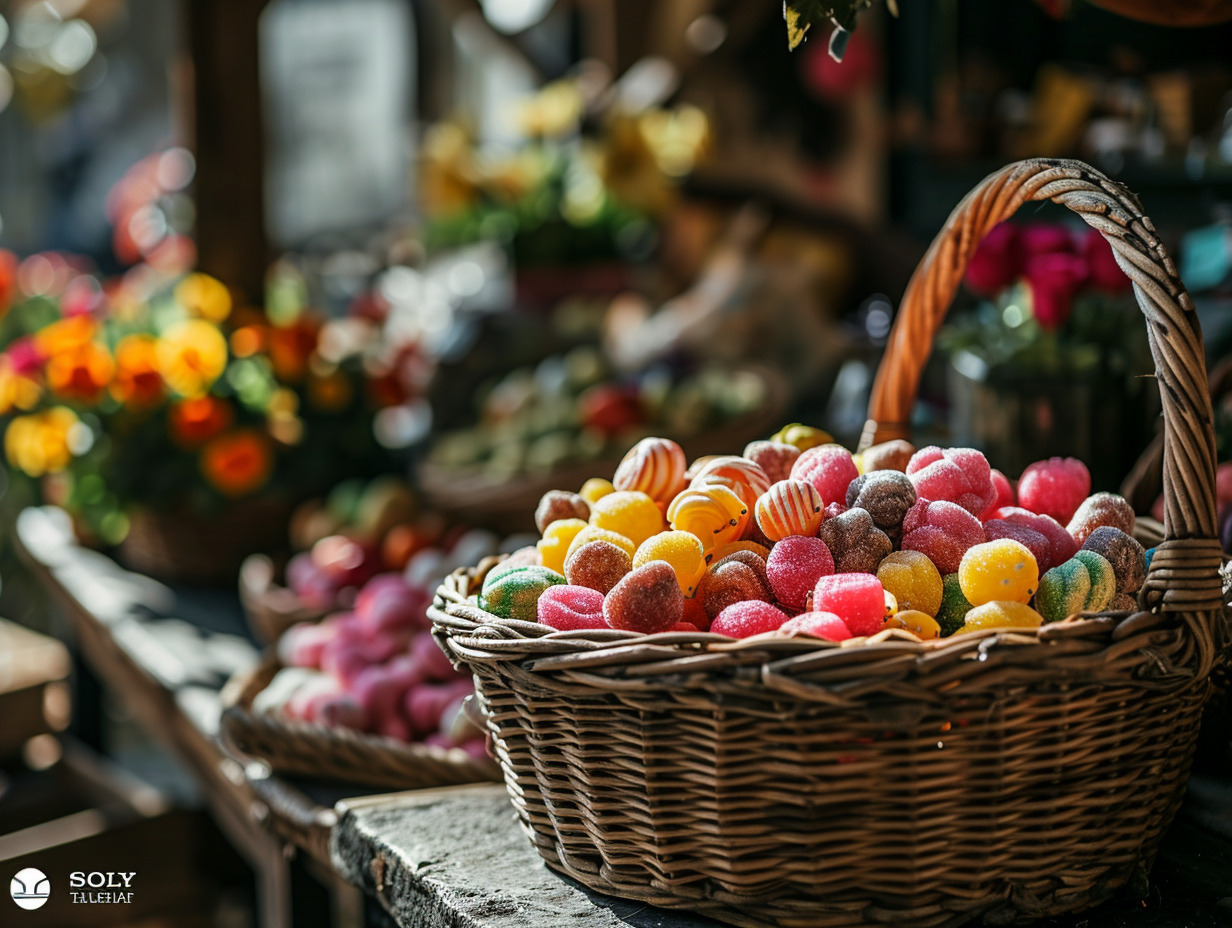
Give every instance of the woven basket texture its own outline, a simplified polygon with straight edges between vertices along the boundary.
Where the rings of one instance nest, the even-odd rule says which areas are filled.
[[[449,655],[475,673],[509,794],[524,828],[548,865],[598,891],[760,928],[852,928],[869,924],[939,928],[974,920],[1002,924],[1091,907],[1148,869],[1183,794],[1211,674],[1227,635],[1215,537],[1213,435],[1200,332],[1191,303],[1141,207],[1124,189],[1078,161],[1035,160],[1011,165],[982,181],[954,211],[908,288],[874,387],[863,445],[905,436],[922,365],[971,253],[985,233],[1028,201],[1055,200],[1107,236],[1147,319],[1164,406],[1166,524],[1142,519],[1137,534],[1157,548],[1136,611],[1077,616],[1033,630],[985,630],[925,643],[899,630],[839,644],[800,638],[759,637],[738,641],[703,633],[560,632],[487,614],[472,599],[490,562],[448,577],[431,609],[435,634]]]

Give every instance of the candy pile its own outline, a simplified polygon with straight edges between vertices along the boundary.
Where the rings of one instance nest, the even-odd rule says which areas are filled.
[[[1136,609],[1134,595],[1144,582],[1148,554],[1132,536],[1134,513],[1122,496],[1090,492],[1089,471],[1079,460],[1054,458],[1028,466],[1015,486],[975,449],[914,448],[905,441],[887,442],[855,456],[818,429],[793,424],[767,441],[752,442],[741,456],[706,457],[688,464],[680,446],[664,438],[645,438],[628,451],[611,480],[592,478],[576,493],[557,490],[545,495],[535,512],[540,541],[517,551],[485,576],[477,605],[500,617],[540,623],[561,631],[614,628],[646,633],[704,630],[737,638],[768,632],[811,635],[837,641],[894,628],[928,639],[984,628],[1035,627],[1083,612]]]

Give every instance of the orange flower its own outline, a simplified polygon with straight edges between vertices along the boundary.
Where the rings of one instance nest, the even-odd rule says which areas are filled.
[[[184,278],[175,288],[175,299],[193,315],[215,323],[220,323],[228,317],[232,308],[231,296],[226,286],[215,278],[202,273],[194,273]]]
[[[255,429],[243,429],[221,435],[211,440],[203,449],[201,455],[201,469],[208,482],[224,495],[232,497],[246,496],[259,489],[268,481],[273,465],[273,449],[267,436]]]
[[[320,326],[314,319],[302,317],[289,326],[272,326],[269,331],[269,354],[275,375],[283,383],[298,383],[303,377],[309,360],[317,346]]]
[[[176,324],[167,329],[158,345],[158,362],[163,378],[172,389],[184,396],[195,397],[204,395],[225,369],[228,355],[227,342],[216,326],[201,319],[190,319]]]
[[[4,437],[5,454],[10,463],[32,477],[38,477],[63,470],[75,455],[88,450],[90,438],[88,429],[69,408],[60,406],[29,415],[17,417],[9,425]]]
[[[169,410],[169,426],[172,439],[180,446],[189,449],[199,447],[228,428],[232,420],[232,410],[230,405],[210,395],[182,400],[174,404]]]
[[[131,335],[122,339],[116,347],[116,375],[111,387],[111,394],[124,405],[132,407],[147,407],[155,405],[163,396],[163,381],[158,369],[157,350],[157,339],[147,335]]]
[[[46,366],[46,380],[51,391],[67,399],[91,404],[96,402],[111,381],[115,368],[115,364],[106,349],[97,343],[87,343],[50,354]]]
[[[92,342],[97,328],[97,322],[88,314],[80,314],[59,320],[46,326],[34,336],[35,346],[39,354],[49,358],[61,353],[68,352],[85,346]]]
[[[259,353],[265,347],[266,339],[265,326],[251,324],[242,326],[231,333],[230,344],[232,354],[238,358],[247,358]]]

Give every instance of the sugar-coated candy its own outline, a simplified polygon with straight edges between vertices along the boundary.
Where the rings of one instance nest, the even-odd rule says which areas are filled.
[[[863,509],[870,514],[875,525],[893,540],[900,538],[903,519],[906,513],[916,502],[917,494],[911,479],[904,474],[894,470],[880,470],[866,473],[853,480],[847,489],[845,501],[847,507]]]
[[[778,634],[785,636],[807,635],[839,643],[852,637],[851,631],[840,617],[830,612],[806,612],[785,621],[778,629]]]
[[[698,631],[709,631],[711,620],[705,609],[702,595],[698,593],[691,597],[685,597],[681,621],[690,624]]]
[[[550,490],[542,497],[536,509],[535,523],[538,530],[542,535],[550,524],[559,520],[574,519],[586,522],[590,515],[590,504],[581,495],[561,490]]]
[[[632,568],[631,558],[624,549],[605,540],[594,540],[573,549],[566,559],[564,567],[564,574],[569,585],[587,587],[606,595]]]
[[[649,437],[641,440],[627,452],[616,469],[612,483],[616,491],[638,491],[644,493],[656,502],[669,503],[685,486],[684,472],[687,466],[686,455],[676,442],[663,438]]]
[[[811,484],[788,479],[777,482],[757,499],[754,510],[757,525],[769,541],[778,541],[793,535],[815,535],[823,519],[823,502],[821,496]]]
[[[605,541],[623,550],[631,559],[636,550],[636,545],[629,539],[618,532],[600,528],[590,524],[575,537],[566,554],[566,563],[571,555],[582,546],[594,541]]]
[[[921,552],[908,550],[895,552],[886,556],[879,565],[876,574],[885,589],[896,597],[900,610],[907,611],[919,611],[935,617],[941,606],[943,594],[943,582],[939,571],[929,558]]]
[[[541,566],[543,562],[537,545],[527,545],[512,552],[503,563],[511,568],[522,566]]]
[[[861,455],[861,471],[866,474],[879,471],[889,471],[904,472],[916,449],[909,441],[897,439],[870,446]]]
[[[667,511],[667,518],[673,530],[690,532],[702,540],[703,549],[707,550],[741,539],[750,516],[749,509],[735,492],[726,486],[709,485],[703,487],[686,489],[673,500]]]
[[[771,601],[772,595],[764,563],[757,563],[754,555],[749,552],[737,552],[710,566],[704,576],[699,593],[705,613],[711,621],[725,608],[734,603],[749,600]]]
[[[812,606],[813,611],[831,612],[842,618],[854,636],[871,636],[882,629],[886,615],[885,591],[878,579],[867,573],[825,575],[818,580],[813,593]]]
[[[1038,564],[1032,552],[1020,542],[1006,538],[976,544],[965,552],[959,566],[959,582],[964,595],[975,607],[993,601],[1012,601],[1028,603],[1039,585]]]
[[[596,477],[587,479],[579,491],[580,496],[591,506],[601,498],[615,491],[615,488],[611,482],[603,478]]]
[[[1035,606],[1047,622],[1059,621],[1079,612],[1088,611],[1099,611],[1105,608],[1115,595],[1115,576],[1110,563],[1094,552],[1089,552],[1081,558],[1077,556],[1047,571],[1040,579],[1040,585],[1035,598]]]
[[[1122,612],[1123,611],[1132,612],[1138,610],[1138,604],[1136,599],[1131,595],[1124,593],[1118,593],[1108,605],[1107,608],[1110,611]]]
[[[561,631],[568,631],[609,627],[603,615],[604,595],[596,590],[581,586],[567,585],[557,585],[549,588],[540,595],[537,605],[537,615],[539,623]]]
[[[931,640],[941,637],[941,628],[938,622],[930,615],[922,611],[909,609],[900,611],[886,619],[885,628],[906,630],[922,640]]]
[[[1044,617],[1038,612],[1027,605],[1016,601],[993,601],[973,608],[968,612],[964,624],[957,632],[961,633],[996,628],[1038,628],[1044,623]]]
[[[850,509],[832,518],[824,521],[818,531],[818,537],[826,543],[834,559],[836,573],[875,573],[882,559],[892,552],[893,544],[889,537],[876,526],[868,512],[862,509]]]
[[[1001,539],[1012,539],[1027,547],[1035,558],[1039,570],[1043,572],[1051,567],[1051,547],[1048,539],[1037,531],[1025,525],[1000,519],[990,519],[982,523],[986,542]]]
[[[684,596],[689,597],[694,595],[707,568],[701,541],[691,533],[679,531],[666,531],[651,537],[641,544],[635,553],[633,560],[633,569],[655,560],[667,562],[673,569]]]
[[[935,616],[941,628],[942,634],[946,636],[954,633],[964,624],[967,614],[973,607],[962,592],[958,574],[956,572],[943,577],[942,598],[941,604]]]
[[[847,488],[860,474],[849,451],[838,444],[826,444],[805,450],[793,466],[790,479],[810,483],[818,492],[826,505],[832,502],[845,503]]]
[[[593,504],[589,522],[591,526],[615,532],[629,539],[635,547],[664,528],[662,512],[650,497],[638,491],[622,491],[618,490],[601,498]]]
[[[921,497],[908,511],[903,520],[901,549],[919,551],[930,558],[943,576],[957,571],[962,557],[971,546],[984,542],[984,533],[981,524],[969,511],[950,501],[932,501]]]
[[[1082,549],[1096,552],[1109,561],[1115,573],[1117,593],[1135,594],[1145,581],[1147,562],[1145,549],[1136,539],[1118,527],[1107,525],[1095,528],[1084,541]]]
[[[711,454],[698,457],[691,462],[684,475],[687,486],[705,466],[720,456]]]
[[[536,544],[543,566],[559,573],[563,573],[564,565],[571,544],[580,533],[587,528],[587,523],[579,519],[571,518],[558,520],[549,524],[545,529],[543,538]]]
[[[1092,550],[1080,549],[1072,559],[1081,561],[1087,568],[1091,583],[1091,589],[1084,608],[1088,611],[1096,611],[1104,609],[1117,595],[1117,578],[1112,564],[1100,554]]]
[[[751,600],[733,603],[722,610],[715,618],[710,627],[710,633],[725,635],[734,638],[745,638],[764,633],[777,631],[785,622],[788,617],[786,613],[769,603],[758,600]]]
[[[820,577],[834,573],[834,561],[826,544],[819,538],[794,535],[782,539],[772,548],[766,564],[767,578],[775,599],[779,602],[793,609],[803,609],[807,607],[807,599]]]
[[[543,566],[525,566],[502,572],[490,571],[483,583],[479,601],[480,608],[499,617],[532,622],[537,621],[537,602],[541,593],[551,586],[565,583],[565,577]]]
[[[604,598],[603,615],[609,625],[613,628],[651,634],[667,631],[681,621],[684,607],[684,598],[671,565],[661,561],[651,561],[627,574]]]
[[[774,441],[753,441],[744,448],[743,456],[759,465],[772,483],[788,479],[792,467],[801,453],[801,449],[793,445]]]
[[[714,484],[726,486],[738,495],[751,512],[758,498],[769,489],[771,481],[763,469],[756,463],[746,458],[737,456],[719,456],[707,462],[690,481],[690,487],[701,487]]]
[[[928,446],[916,452],[907,465],[906,474],[914,484],[918,497],[933,501],[949,501],[957,504],[976,517],[984,512],[996,498],[996,491],[992,483],[991,468],[983,454],[973,449],[965,448],[942,449],[936,446]]]
[[[821,429],[797,423],[791,423],[782,428],[770,438],[770,441],[793,445],[803,452],[821,445],[832,443],[834,439],[829,433]]]
[[[1086,465],[1076,458],[1053,457],[1030,465],[1023,471],[1018,484],[1018,499],[1019,505],[1033,512],[1051,516],[1063,525],[1069,521],[1090,492],[1091,478]]]
[[[1066,527],[1078,545],[1083,545],[1092,532],[1101,527],[1113,527],[1127,534],[1132,534],[1135,523],[1135,516],[1132,505],[1123,497],[1117,494],[1106,492],[1098,492],[1086,498],[1080,505]]]
[[[823,511],[823,522],[836,517],[847,511],[845,503],[840,501],[836,501],[826,505]]]
[[[1079,546],[1063,525],[1051,516],[1038,514],[1021,507],[1011,506],[998,508],[992,515],[992,519],[1010,522],[1028,527],[1047,538],[1050,551],[1047,561],[1049,568],[1070,559]],[[1041,571],[1045,569],[1041,561]]]
[[[709,554],[709,564],[715,564],[729,555],[738,551],[746,551],[757,555],[763,563],[768,559],[770,552],[770,547],[753,541],[742,540],[715,547]]]
[[[996,494],[993,501],[978,517],[983,521],[992,517],[992,513],[997,509],[1006,506],[1013,506],[1015,502],[1015,496],[1013,488],[1008,479],[999,469],[992,468],[990,473],[992,485]]]

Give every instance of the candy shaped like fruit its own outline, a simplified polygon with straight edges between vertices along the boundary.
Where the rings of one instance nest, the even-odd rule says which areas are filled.
[[[768,479],[773,483],[789,479],[791,470],[801,453],[801,449],[786,443],[771,441],[753,441],[744,448],[743,456],[757,464],[765,473]]]
[[[957,571],[963,555],[972,546],[984,541],[984,533],[981,524],[969,511],[950,501],[931,501],[919,498],[905,516],[903,523],[902,549],[919,551],[930,558],[943,576]]]
[[[771,601],[772,593],[768,579],[766,564],[752,552],[735,552],[710,566],[703,578],[699,594],[705,612],[711,623],[725,607],[738,602],[754,600]]]
[[[646,540],[636,551],[632,563],[634,569],[652,561],[663,561],[672,566],[684,597],[691,597],[697,592],[701,579],[707,568],[701,541],[692,533],[674,530],[660,533]]]
[[[1066,527],[1078,545],[1083,545],[1094,531],[1102,527],[1109,527],[1118,529],[1128,535],[1132,534],[1135,523],[1135,515],[1132,507],[1123,496],[1107,492],[1100,492],[1090,496],[1081,503]]]
[[[1082,550],[1092,551],[1100,555],[1110,563],[1115,574],[1117,593],[1135,594],[1145,581],[1146,569],[1146,551],[1139,542],[1120,528],[1110,525],[1104,525],[1094,529],[1085,540]]]
[[[668,508],[667,517],[673,530],[689,532],[700,539],[705,550],[710,550],[718,546],[739,540],[743,534],[750,516],[750,511],[737,494],[726,486],[709,485],[701,488],[689,488],[677,496]]]
[[[630,539],[617,532],[597,527],[591,524],[573,539],[566,554],[566,563],[571,555],[583,546],[594,541],[603,541],[613,545],[624,551],[631,560],[637,548]]]
[[[875,634],[882,629],[886,615],[885,591],[878,579],[870,574],[853,573],[824,576],[817,581],[812,598],[812,610],[823,612],[831,612],[840,617],[854,636],[867,636]]]
[[[783,480],[772,485],[756,501],[754,512],[757,525],[769,541],[776,542],[791,536],[815,536],[823,520],[823,502],[821,496],[812,485],[801,481]]]
[[[919,551],[898,551],[887,555],[879,565],[876,574],[886,591],[894,595],[901,611],[920,611],[931,617],[936,615],[941,606],[943,595],[943,583],[941,575],[930,559]]]
[[[1050,516],[1063,525],[1069,521],[1090,492],[1091,478],[1086,465],[1076,458],[1053,457],[1030,465],[1024,470],[1018,484],[1018,499],[1019,505],[1033,512]]]
[[[653,499],[646,494],[636,491],[622,491],[618,490],[601,498],[592,505],[590,523],[592,527],[604,529],[622,535],[632,543],[634,549],[644,541],[664,528],[663,515]]]
[[[904,472],[916,450],[910,442],[899,439],[876,444],[865,450],[861,456],[861,469],[864,474],[886,470]]]
[[[567,554],[575,538],[588,527],[586,522],[572,518],[555,521],[549,524],[544,531],[543,538],[536,544],[543,566],[558,573],[563,572]]]
[[[373,578],[358,593],[354,608],[355,616],[366,626],[376,632],[393,633],[408,633],[428,627],[427,609],[432,598],[426,588],[408,585],[401,574],[384,574]]]
[[[1035,558],[1039,571],[1046,571],[1051,565],[1052,549],[1048,538],[1037,531],[1022,524],[999,519],[989,519],[983,523],[985,541],[989,542],[1001,539],[1011,539],[1027,547]]]
[[[559,520],[574,519],[587,523],[590,516],[590,504],[581,495],[561,490],[550,490],[542,497],[536,509],[535,516],[536,528],[541,534],[545,533],[549,525]]]
[[[956,572],[943,577],[942,602],[935,617],[940,625],[943,636],[951,635],[963,626],[967,614],[973,607],[962,592],[958,574]]]
[[[479,602],[480,608],[502,618],[533,622],[537,621],[537,603],[539,595],[550,586],[567,582],[563,576],[545,567],[519,567],[500,573],[493,578],[494,571],[490,571],[482,586]]]
[[[609,592],[633,567],[629,554],[621,548],[606,541],[599,540],[589,542],[574,550],[566,559],[564,574],[569,585],[582,586],[595,590],[602,594]]]
[[[941,626],[933,617],[922,611],[909,609],[900,611],[886,619],[885,628],[890,629],[901,629],[909,632],[922,640],[931,640],[941,637]]]
[[[611,481],[598,477],[586,480],[578,494],[591,506],[604,496],[614,492],[615,488]]]
[[[962,633],[994,628],[1016,628],[1027,629],[1040,627],[1044,620],[1040,613],[1025,604],[1014,601],[994,601],[972,608],[967,614],[965,623],[956,633]]]
[[[792,423],[785,426],[772,436],[769,441],[792,445],[800,450],[805,451],[823,445],[833,443],[834,439],[828,432],[818,428],[797,423]]]
[[[982,522],[992,517],[993,512],[1002,507],[1012,506],[1016,503],[1013,488],[1008,479],[1001,471],[994,468],[991,471],[991,480],[995,493],[994,501],[978,516]]]
[[[681,621],[684,607],[684,598],[671,565],[662,561],[651,561],[627,574],[604,598],[603,615],[608,625],[613,628],[649,634],[667,631]]]
[[[783,539],[772,548],[766,564],[767,579],[775,599],[792,609],[801,610],[807,608],[809,595],[820,578],[834,573],[834,560],[825,542],[816,537],[790,536]]]
[[[876,527],[870,514],[864,509],[849,509],[823,522],[818,531],[818,537],[825,542],[833,557],[836,573],[875,573],[882,559],[893,551],[893,543],[887,535]]]
[[[859,508],[869,512],[875,525],[893,541],[901,538],[902,522],[908,510],[915,504],[917,497],[915,487],[906,475],[893,470],[881,470],[863,474],[854,480],[847,489],[845,503],[849,509]]]
[[[777,631],[787,620],[788,616],[782,611],[769,603],[758,600],[749,600],[735,603],[724,608],[715,618],[710,628],[711,633],[724,635],[734,638],[745,638],[764,633]]]
[[[558,585],[549,588],[540,595],[537,605],[537,613],[539,623],[560,631],[572,631],[585,629],[608,628],[603,614],[604,594],[584,586]]]
[[[1115,595],[1115,577],[1111,564],[1093,551],[1083,558],[1075,557],[1047,571],[1040,579],[1040,585],[1035,598],[1035,607],[1047,622],[1061,621],[1071,615],[1085,611],[1099,611],[1106,607]]]
[[[958,570],[960,586],[965,597],[974,607],[995,601],[1013,601],[1027,604],[1039,586],[1039,572],[1035,557],[1025,545],[1011,539],[998,539],[972,546],[964,554]]]
[[[311,555],[313,563],[334,581],[337,587],[359,587],[375,574],[378,566],[374,551],[352,539],[338,534],[320,540],[312,548]]]
[[[650,437],[641,440],[628,451],[617,467],[612,483],[616,491],[638,491],[661,503],[669,503],[685,486],[684,473],[687,466],[686,456],[679,445],[669,439]]]
[[[852,637],[851,631],[840,617],[830,612],[806,612],[785,621],[777,630],[778,634],[791,637],[806,635],[834,642],[841,642]]]
[[[805,450],[793,466],[790,479],[811,484],[817,490],[825,505],[835,502],[845,503],[848,485],[860,475],[851,453],[838,444],[827,444]]]
[[[993,513],[992,520],[1001,520],[1024,526],[1044,536],[1049,542],[1048,568],[1045,568],[1043,561],[1039,562],[1042,571],[1055,566],[1071,558],[1079,546],[1064,526],[1051,516],[1034,513],[1021,507],[1002,507]]]
[[[951,501],[976,516],[986,511],[996,498],[997,492],[992,483],[991,468],[983,454],[973,449],[965,448],[942,449],[936,446],[928,446],[918,451],[907,465],[906,473],[914,485],[919,498],[935,501]]]

